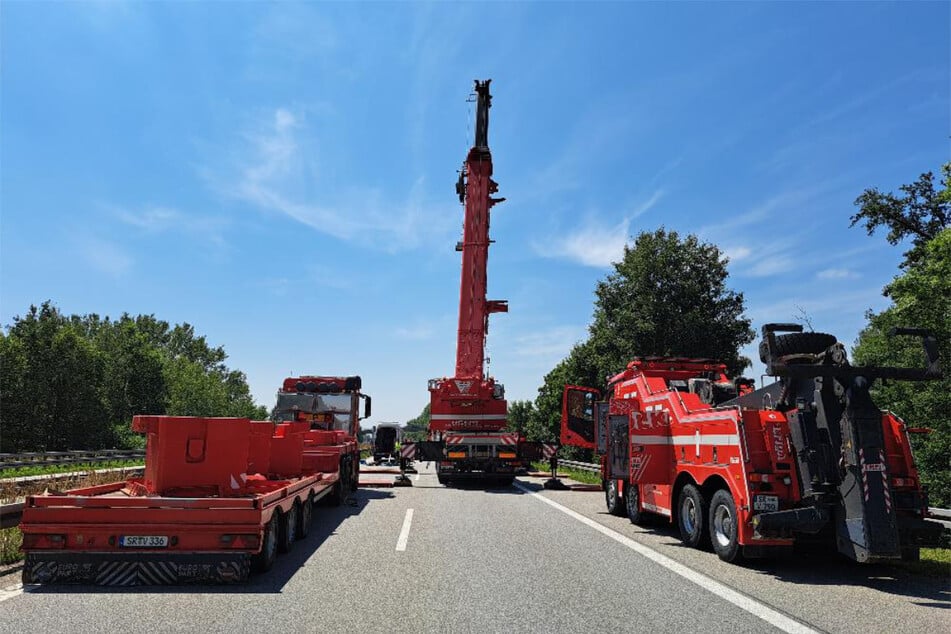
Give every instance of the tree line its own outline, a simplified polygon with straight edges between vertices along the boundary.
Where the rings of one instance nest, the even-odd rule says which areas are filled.
[[[267,409],[253,402],[244,373],[228,368],[224,348],[212,346],[187,323],[172,325],[151,315],[122,315],[117,320],[95,314],[64,315],[49,301],[18,316],[0,334],[0,452],[49,451],[141,446],[142,439],[130,430],[132,415],[140,414],[247,417],[266,420]]]
[[[726,287],[728,258],[714,245],[662,228],[636,236],[608,276],[596,285],[593,317],[586,339],[578,344],[544,377],[535,399],[509,403],[509,426],[533,440],[552,441],[559,437],[562,389],[567,383],[605,389],[608,377],[621,371],[634,356],[675,356],[717,358],[736,376],[750,363],[738,351],[756,337],[745,314],[743,294]],[[912,427],[927,428],[930,433],[912,436],[918,466],[933,505],[951,506],[951,318],[951,162],[942,166],[941,187],[936,189],[933,172],[922,174],[916,182],[900,187],[900,194],[884,193],[875,188],[866,189],[854,202],[860,210],[851,217],[851,226],[862,225],[871,237],[880,227],[889,230],[886,239],[894,246],[908,239],[911,245],[894,280],[882,290],[893,304],[881,312],[866,312],[867,322],[852,350],[852,362],[859,365],[923,367],[920,341],[910,338],[886,336],[893,326],[925,327],[937,336],[946,377],[936,382],[877,382],[871,393],[880,408],[894,411]],[[589,452],[563,447],[562,456],[590,460]]]

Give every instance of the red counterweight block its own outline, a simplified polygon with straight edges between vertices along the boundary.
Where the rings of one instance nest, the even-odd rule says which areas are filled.
[[[198,491],[220,496],[241,495],[243,491],[249,455],[250,421],[246,418],[218,418],[151,416],[134,416],[131,429],[147,434],[146,462],[144,483],[150,495],[174,496],[179,495],[193,495]]]

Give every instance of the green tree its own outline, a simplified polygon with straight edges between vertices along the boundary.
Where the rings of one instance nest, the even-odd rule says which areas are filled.
[[[530,438],[541,440],[557,439],[559,432],[562,390],[566,383],[605,389],[609,377],[620,371],[636,356],[673,356],[713,358],[723,362],[736,374],[748,365],[749,360],[739,355],[740,348],[753,340],[754,334],[745,315],[743,295],[726,287],[728,260],[715,245],[704,243],[691,234],[682,239],[678,232],[661,230],[640,233],[631,245],[625,245],[622,260],[614,264],[614,271],[597,284],[593,319],[587,340],[576,345],[568,356],[546,376],[539,392],[528,428]]]
[[[911,238],[912,247],[905,255],[904,267],[917,262],[922,256],[925,245],[942,231],[950,226],[951,220],[951,162],[942,165],[944,189],[936,192],[934,188],[934,176],[932,172],[923,173],[915,183],[900,186],[902,195],[881,192],[876,188],[868,188],[853,203],[861,209],[851,217],[851,227],[861,222],[870,236],[880,227],[885,226],[889,231],[886,238],[890,244],[895,245],[907,238]]]
[[[912,437],[922,481],[929,489],[932,504],[946,507],[951,504],[951,415],[951,381],[948,377],[947,365],[951,355],[951,228],[947,228],[919,247],[913,262],[884,289],[894,303],[879,313],[867,312],[868,324],[860,334],[852,357],[857,364],[914,367],[923,367],[923,355],[919,340],[907,337],[888,337],[887,332],[894,327],[922,327],[931,330],[938,339],[940,355],[945,368],[945,378],[939,381],[919,382],[893,381],[876,383],[873,389],[873,398],[880,407],[892,410],[912,427],[924,427],[932,430],[929,435]]]
[[[408,440],[422,441],[428,439],[428,429],[430,421],[431,411],[431,404],[426,404],[420,414],[420,415],[406,422],[404,429],[406,433],[405,437]]]
[[[141,439],[130,431],[131,417],[139,413],[267,418],[266,408],[254,405],[244,373],[225,366],[226,355],[222,347],[212,347],[187,324],[173,326],[150,315],[123,315],[117,321],[96,314],[63,316],[48,300],[38,308],[33,305],[24,317],[16,317],[5,333],[0,333],[0,450],[13,451],[99,448],[140,443]]]
[[[507,422],[506,429],[513,432],[526,433],[533,408],[532,402],[528,400],[521,401],[517,400],[508,403]]]

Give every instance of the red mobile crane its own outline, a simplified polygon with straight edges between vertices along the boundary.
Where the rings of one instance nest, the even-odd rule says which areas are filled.
[[[477,108],[474,146],[470,149],[456,186],[460,202],[465,206],[462,241],[455,246],[462,256],[456,364],[454,377],[429,380],[431,398],[430,441],[403,448],[403,457],[412,457],[415,451],[422,459],[437,461],[437,477],[442,484],[461,479],[511,484],[518,468],[527,461],[552,455],[557,446],[528,442],[518,433],[504,431],[507,423],[507,403],[504,397],[504,386],[485,373],[485,344],[489,314],[508,311],[507,301],[486,299],[490,209],[505,198],[494,198],[499,186],[492,178],[493,166],[488,141],[489,109],[491,105],[490,80],[476,81],[475,88]]]

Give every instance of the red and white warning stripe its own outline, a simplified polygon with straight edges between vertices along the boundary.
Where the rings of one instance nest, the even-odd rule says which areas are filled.
[[[555,444],[543,444],[542,447],[543,458],[547,459],[551,458],[557,451],[559,447]]]
[[[416,451],[415,443],[408,443],[403,445],[401,449],[401,457],[407,459],[414,459]]]
[[[887,472],[885,467],[886,463],[884,451],[880,449],[880,458],[882,465],[883,490],[886,509],[890,514],[892,509],[892,504],[888,482]]]
[[[862,483],[864,495],[864,499],[867,503],[869,499],[869,490],[868,485],[867,472],[865,463],[864,458],[864,452],[863,448],[859,448],[859,453],[860,467],[862,475]]]

